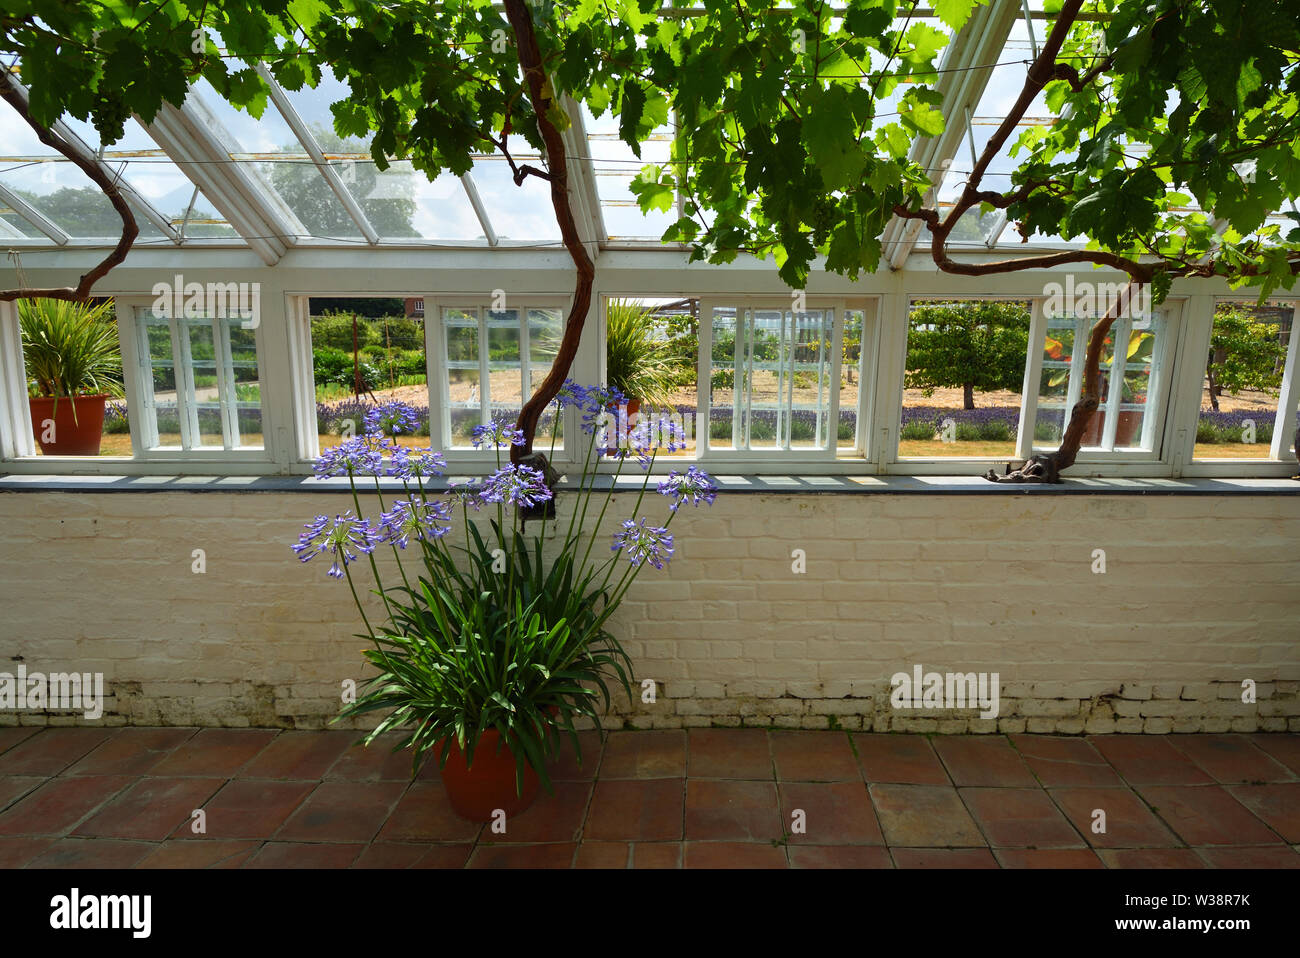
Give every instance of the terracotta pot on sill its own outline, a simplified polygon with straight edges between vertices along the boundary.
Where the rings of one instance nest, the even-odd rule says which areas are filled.
[[[36,397],[29,400],[33,434],[43,453],[48,456],[99,456],[106,404],[110,397],[104,394],[78,397],[58,397],[57,401],[52,397]],[[53,421],[52,440],[47,442],[44,437],[51,434],[48,424]]]

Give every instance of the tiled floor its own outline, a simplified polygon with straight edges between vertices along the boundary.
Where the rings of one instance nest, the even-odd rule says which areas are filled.
[[[555,768],[556,791],[507,823],[505,835],[459,819],[451,812],[432,764],[412,784],[407,755],[354,747],[355,732],[148,728],[0,728],[0,867],[639,867],[889,867],[1249,868],[1300,867],[1300,735],[1100,736],[920,736],[750,730],[616,732],[602,745],[595,733],[586,733],[582,768],[568,755]],[[192,831],[198,808],[207,831]]]

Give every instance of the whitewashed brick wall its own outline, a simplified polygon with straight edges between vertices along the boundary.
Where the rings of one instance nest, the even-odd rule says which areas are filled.
[[[612,623],[636,665],[637,678],[655,680],[655,703],[619,704],[617,719],[639,727],[771,726],[948,732],[1178,732],[1300,729],[1300,496],[730,494],[699,510],[685,506],[673,524],[678,553],[667,570],[644,572]],[[0,492],[0,670],[104,672],[107,689],[106,723],[321,727],[338,711],[342,681],[365,679],[357,617],[345,585],[324,577],[327,562],[298,563],[289,549],[306,518],[351,507],[347,496],[285,493],[90,493]],[[918,664],[927,672],[997,672],[1002,685],[999,718],[981,720],[975,711],[893,710],[889,676]],[[80,724],[80,715],[0,711],[0,724]],[[207,573],[191,572],[194,549],[205,550]],[[1092,572],[1094,549],[1105,549],[1107,573]],[[791,571],[795,548],[806,552],[806,574]],[[1245,679],[1256,682],[1256,703],[1240,701]]]

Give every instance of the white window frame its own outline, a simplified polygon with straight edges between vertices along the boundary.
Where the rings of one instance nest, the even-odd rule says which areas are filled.
[[[237,403],[228,333],[231,325],[244,322],[236,317],[198,317],[209,323],[214,339],[214,362],[222,427],[222,446],[202,446],[199,441],[193,365],[189,360],[190,338],[181,334],[182,326],[196,325],[196,318],[157,315],[150,304],[128,298],[117,299],[117,310],[134,458],[146,461],[190,460],[227,462],[270,461],[273,457],[274,418],[266,399],[265,353],[262,322],[246,327],[253,332],[257,355],[259,397],[263,429],[262,447],[238,445]],[[162,324],[148,321],[149,316],[167,321],[172,347],[172,359],[176,372],[177,409],[182,438],[180,447],[158,445],[154,392],[146,326]],[[137,410],[149,413],[145,416],[129,414]]]

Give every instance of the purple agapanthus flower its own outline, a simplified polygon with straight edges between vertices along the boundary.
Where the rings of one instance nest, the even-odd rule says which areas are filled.
[[[405,550],[412,538],[420,541],[431,542],[445,535],[449,529],[449,510],[443,502],[428,501],[417,495],[394,501],[390,510],[381,514],[379,527],[385,540]]]
[[[565,380],[555,398],[552,402],[561,410],[569,405],[581,408],[585,408],[589,401],[589,389],[579,384],[571,378]]]
[[[673,472],[658,484],[657,491],[661,494],[671,498],[670,510],[676,512],[683,502],[689,501],[697,506],[702,502],[711,505],[716,498],[717,488],[710,476],[698,467],[691,465],[685,473]]]
[[[664,448],[669,454],[686,449],[684,428],[667,414],[658,413],[642,416],[640,422],[628,433],[628,444],[642,469],[648,469],[657,451]]]
[[[313,467],[317,478],[323,479],[338,476],[381,476],[385,471],[383,453],[363,437],[357,437],[345,441],[336,446],[322,452]]]
[[[622,521],[623,531],[615,534],[611,551],[622,552],[632,565],[637,566],[647,561],[657,569],[662,570],[674,553],[673,535],[667,531],[666,527],[647,527],[647,518],[642,518],[639,522],[629,519]]]
[[[494,420],[490,423],[474,427],[472,434],[472,445],[476,448],[503,448],[511,445],[520,446],[524,445],[526,441],[522,430],[516,429],[503,420]]]
[[[445,456],[440,452],[434,451],[431,447],[423,449],[404,449],[400,455],[395,450],[389,474],[404,480],[414,478],[427,478],[441,476],[447,467]]]
[[[585,393],[585,402],[583,406],[582,428],[585,433],[592,434],[599,428],[607,427],[611,420],[617,421],[617,410],[628,404],[629,398],[617,388],[600,385],[588,387]]]
[[[497,471],[483,481],[480,492],[481,499],[486,502],[499,503],[527,507],[552,498],[553,494],[546,485],[544,476],[541,471],[530,466],[511,464]]]
[[[446,494],[448,500],[454,506],[458,505],[464,508],[471,508],[476,512],[480,510],[482,500],[480,496],[482,487],[480,483],[469,482],[467,483],[455,483],[450,485]]]
[[[364,419],[364,431],[371,435],[414,435],[421,426],[419,415],[412,406],[397,400],[393,400],[371,407],[366,413]]]
[[[349,511],[331,520],[322,514],[305,526],[306,532],[300,534],[300,540],[292,548],[302,562],[306,562],[319,555],[330,554],[334,560],[327,574],[335,578],[344,578],[345,572],[344,567],[357,559],[360,554],[370,554],[382,540],[381,531],[367,520],[360,520]]]

